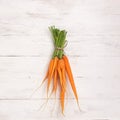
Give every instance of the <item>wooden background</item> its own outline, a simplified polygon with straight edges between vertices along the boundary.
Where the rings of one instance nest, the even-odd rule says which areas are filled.
[[[118,0],[0,0],[0,120],[62,120],[60,119],[69,120],[116,120],[120,120],[120,1]],[[79,111],[72,93],[71,88],[66,100],[65,117],[61,115],[59,107],[59,98],[57,98],[56,103],[54,98],[50,99],[47,107],[41,110],[41,106],[45,101],[45,84],[31,97],[30,96],[34,90],[38,87],[45,74],[49,60],[53,51],[53,45],[48,27],[55,24],[57,27],[66,29],[68,32],[67,36],[68,44],[65,49],[66,53],[69,57],[75,79],[75,81],[79,96],[80,104],[82,111]]]

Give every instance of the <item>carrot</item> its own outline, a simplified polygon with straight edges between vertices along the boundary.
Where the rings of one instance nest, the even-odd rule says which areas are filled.
[[[52,70],[52,68],[54,60],[52,59],[51,58],[49,65],[48,70],[45,77],[42,82],[42,85],[44,81],[49,77]]]
[[[54,77],[54,86],[53,84],[54,88],[53,86],[53,93],[54,91],[56,95],[57,85],[57,73],[58,75],[57,70],[55,70]]]
[[[58,68],[58,72],[60,80],[61,89],[60,98],[62,111],[62,115],[64,112],[64,97],[63,84],[62,74],[61,71],[60,66],[58,66],[57,70]]]
[[[58,67],[59,78],[60,76],[60,82],[62,87],[64,86],[63,83],[64,85],[63,80],[63,76],[62,73],[64,68],[65,70],[65,67],[63,59],[59,59],[57,69]]]
[[[60,85],[62,86],[62,76],[61,69],[59,67],[57,68],[60,81]]]
[[[63,58],[65,63],[65,67],[67,72],[70,83],[73,91],[78,104],[79,105],[77,92],[76,89],[73,77],[71,69],[68,58],[66,58],[68,57],[64,55]]]
[[[66,88],[66,84],[65,71],[65,64],[63,59],[60,59],[58,63],[61,69],[62,79],[62,85],[64,88],[65,90]]]
[[[62,75],[63,83],[62,81],[63,84],[62,85],[64,90],[66,91],[66,80],[65,73],[65,69],[62,69]]]
[[[51,96],[54,91],[56,96],[57,85],[58,83],[57,79],[58,75],[57,70],[54,71],[53,80],[53,88],[50,95]]]
[[[61,103],[62,114],[64,114],[64,101],[66,89],[66,84],[65,71],[65,66],[63,58],[62,60],[61,58],[58,62],[58,71],[60,79],[61,87],[60,99]]]
[[[61,83],[63,83],[61,87],[62,87],[61,90],[62,88],[61,95],[61,104],[62,110],[62,114],[64,114],[64,102],[66,90],[66,82],[65,73],[65,69],[62,69],[62,76],[63,82]]]
[[[61,69],[65,69],[65,64],[63,59],[61,58],[60,60],[59,58],[58,65],[60,68]]]
[[[57,64],[58,58],[56,57],[53,59],[54,63],[53,61],[52,71],[51,69],[50,74],[48,78],[47,91],[47,96],[48,94],[49,88],[53,75],[55,68]]]
[[[62,114],[64,114],[64,104],[65,92],[64,90],[61,90],[60,98],[61,102]]]
[[[36,88],[30,96],[30,99],[33,95],[42,85],[49,76],[51,72],[54,60],[53,62],[53,59],[51,59],[49,65],[46,75],[39,86]]]

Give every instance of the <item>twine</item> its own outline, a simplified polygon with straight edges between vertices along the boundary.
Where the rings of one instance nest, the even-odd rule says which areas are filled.
[[[57,47],[56,45],[55,49],[57,50],[61,50],[64,51],[64,48],[67,46],[68,42],[66,39],[64,46],[62,47]]]

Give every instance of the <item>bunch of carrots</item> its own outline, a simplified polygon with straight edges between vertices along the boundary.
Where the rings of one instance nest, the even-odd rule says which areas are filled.
[[[79,107],[78,97],[75,85],[73,76],[70,65],[69,61],[67,57],[64,52],[64,48],[66,45],[66,36],[67,32],[64,30],[60,30],[57,28],[54,27],[56,26],[53,26],[49,27],[50,30],[53,38],[54,46],[55,47],[53,55],[51,60],[50,61],[47,73],[43,81],[47,80],[47,97],[49,92],[50,86],[50,84],[53,83],[53,86],[51,94],[53,93],[57,94],[56,93],[58,86],[59,85],[60,85],[61,90],[60,93],[60,101],[62,113],[64,114],[64,106],[66,91],[67,87],[66,89],[66,81],[68,77],[70,83],[75,97],[78,105]],[[57,83],[61,83],[59,84]]]

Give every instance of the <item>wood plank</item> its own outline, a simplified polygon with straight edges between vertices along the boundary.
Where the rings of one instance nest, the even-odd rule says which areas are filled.
[[[50,99],[46,107],[47,108],[41,108],[41,105],[46,101],[44,100],[1,100],[0,103],[0,118],[3,120],[14,119],[21,120],[31,120],[46,119],[50,120],[58,118],[59,119],[63,119],[68,120],[66,119],[72,120],[74,116],[74,119],[76,120],[80,119],[85,120],[89,119],[90,120],[112,120],[110,119],[118,120],[120,116],[120,109],[119,111],[120,105],[120,99],[107,100],[103,99],[81,99],[81,112],[79,111],[77,106],[74,100],[66,100],[65,115],[65,117],[62,116],[60,111],[59,100],[56,100],[56,105],[54,103],[55,101],[51,100]],[[53,103],[54,105],[54,107],[53,108]],[[72,107],[71,105],[72,103]],[[53,113],[52,111],[53,109]]]
[[[91,54],[101,56],[120,56],[120,40],[119,42],[120,36],[120,24],[119,19],[120,21],[119,8],[119,1],[117,0],[114,3],[110,1],[102,1],[98,0],[97,3],[94,1],[90,2],[88,1],[84,2],[76,0],[74,5],[66,1],[64,5],[71,4],[70,6],[66,8],[57,7],[53,6],[60,2],[37,1],[32,1],[25,0],[23,6],[23,0],[19,1],[14,0],[14,3],[10,2],[1,2],[0,7],[1,8],[0,15],[0,56],[17,56],[21,55],[32,56],[48,56],[53,47],[52,44],[49,31],[48,30],[48,26],[54,23],[61,28],[65,27],[68,31],[68,39],[70,46],[67,47],[66,50],[70,55],[74,55],[87,56]],[[97,5],[93,5],[93,3],[96,4]],[[73,17],[75,19],[72,21]],[[48,46],[46,50],[46,46]]]
[[[28,39],[22,38],[16,38],[12,37],[14,38],[1,38],[0,51],[0,57],[35,57],[50,56],[52,53],[54,48],[53,45],[52,40],[49,39],[51,38],[47,38],[51,41],[48,42],[44,36],[42,39],[32,40],[32,38]],[[75,41],[77,38],[77,40],[81,38],[77,37],[75,38],[73,37],[69,38],[72,39],[69,41],[68,39],[68,44],[66,48],[65,49],[65,53],[66,51],[67,55],[73,56],[90,57],[88,56],[95,57],[120,57],[120,46],[119,48],[120,41],[116,40],[103,40],[103,42],[101,37],[101,39],[97,38],[93,40],[90,39],[94,39],[92,37],[85,40]]]

